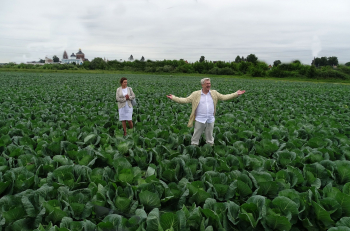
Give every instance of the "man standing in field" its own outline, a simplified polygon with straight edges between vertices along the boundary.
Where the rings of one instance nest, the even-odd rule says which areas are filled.
[[[192,127],[195,120],[195,124],[194,133],[191,140],[192,145],[199,145],[199,140],[204,130],[205,130],[206,143],[212,145],[214,144],[213,131],[214,126],[215,118],[216,107],[218,100],[229,100],[239,96],[245,93],[245,90],[239,90],[234,93],[226,95],[222,95],[215,90],[210,90],[211,86],[210,78],[205,78],[201,80],[202,90],[195,91],[191,95],[186,98],[180,98],[170,94],[166,96],[172,100],[178,103],[192,103],[192,111],[189,122],[187,126]]]

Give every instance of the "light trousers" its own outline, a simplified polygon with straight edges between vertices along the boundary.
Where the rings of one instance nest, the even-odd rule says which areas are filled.
[[[197,121],[195,121],[195,123],[194,132],[191,140],[191,144],[194,145],[199,145],[199,141],[204,130],[205,130],[205,133],[206,143],[213,145],[214,143],[213,131],[214,125],[215,122],[211,123],[201,123]]]

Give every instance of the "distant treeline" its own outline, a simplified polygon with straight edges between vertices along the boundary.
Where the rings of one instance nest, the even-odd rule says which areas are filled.
[[[101,58],[96,58],[91,61],[85,61],[82,65],[66,64],[47,64],[43,65],[21,64],[16,64],[12,63],[0,66],[0,68],[29,69],[69,70],[98,70],[121,71],[159,73],[191,73],[221,75],[243,75],[255,77],[269,77],[288,78],[293,77],[300,78],[339,79],[350,80],[350,61],[344,65],[338,65],[338,61],[337,57],[327,57],[316,58],[311,65],[306,65],[297,60],[289,63],[283,63],[279,60],[275,61],[272,66],[260,61],[253,53],[245,58],[237,56],[234,62],[214,61],[206,61],[203,55],[200,60],[193,63],[189,63],[184,60],[174,60],[152,61],[151,60],[143,61],[138,60],[132,61],[125,61],[121,62],[116,60],[106,61]]]

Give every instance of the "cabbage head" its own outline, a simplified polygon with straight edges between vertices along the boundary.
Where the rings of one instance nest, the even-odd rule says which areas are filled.
[[[124,154],[128,153],[129,147],[128,148],[128,143],[124,142],[125,143],[120,143],[117,147],[118,151],[122,154]]]

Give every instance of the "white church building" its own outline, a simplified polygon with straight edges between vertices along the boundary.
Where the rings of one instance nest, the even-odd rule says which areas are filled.
[[[70,64],[75,63],[77,65],[82,65],[85,60],[85,57],[84,52],[83,54],[80,48],[79,50],[76,54],[76,56],[73,52],[69,58],[66,51],[64,51],[62,61],[61,59],[61,64]]]

